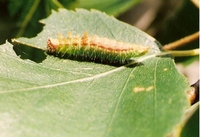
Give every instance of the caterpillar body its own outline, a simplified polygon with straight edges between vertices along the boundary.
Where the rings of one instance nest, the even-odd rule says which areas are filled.
[[[89,60],[97,62],[119,64],[126,64],[129,60],[130,62],[130,58],[141,56],[147,53],[149,49],[149,47],[148,46],[144,46],[128,43],[126,43],[112,39],[96,36],[97,35],[92,36],[88,36],[88,34],[86,31],[82,37],[77,36],[73,37],[71,32],[69,32],[68,37],[64,38],[61,34],[57,39],[49,38],[47,42],[47,52],[51,54],[65,56],[68,58],[72,59],[83,60]]]

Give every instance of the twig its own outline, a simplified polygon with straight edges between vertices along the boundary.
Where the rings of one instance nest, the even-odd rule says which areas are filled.
[[[169,53],[175,57],[181,57],[190,56],[194,56],[199,55],[200,51],[199,49],[194,49],[192,50],[181,50],[177,51],[176,49],[176,51],[166,50],[167,53]]]
[[[197,0],[191,0],[196,7],[199,8],[199,1]]]
[[[170,50],[175,49],[181,46],[189,43],[198,39],[199,37],[199,32],[197,32],[193,34],[185,37],[181,39],[171,43],[164,45],[163,48],[165,50]]]

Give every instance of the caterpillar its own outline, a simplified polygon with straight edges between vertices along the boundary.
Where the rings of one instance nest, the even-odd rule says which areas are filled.
[[[48,39],[47,44],[47,52],[51,54],[65,56],[68,58],[80,60],[90,60],[96,62],[119,64],[126,64],[129,60],[130,62],[130,58],[141,56],[147,53],[149,49],[149,47],[148,46],[144,46],[128,43],[126,43],[112,39],[104,38],[105,37],[100,37],[96,35],[92,36],[88,36],[87,32],[84,33],[82,37],[78,36],[73,37],[71,32],[69,32],[67,38],[65,38],[60,34],[58,38],[59,39],[50,38]]]

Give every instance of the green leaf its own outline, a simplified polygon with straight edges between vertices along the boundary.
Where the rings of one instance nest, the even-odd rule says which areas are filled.
[[[199,137],[199,102],[195,104],[191,107],[190,107],[188,111],[189,111],[187,115],[186,113],[186,121],[183,128],[180,136],[183,137],[190,137],[188,136],[195,137]]]
[[[91,35],[96,35],[126,42],[134,43],[146,46],[152,46],[147,56],[143,56],[138,59],[144,61],[133,66],[122,66],[118,67],[90,62],[82,62],[74,60],[62,59],[52,56],[46,54],[46,58],[40,64],[27,59],[24,60],[18,57],[14,51],[11,44],[7,43],[0,47],[0,112],[1,124],[4,125],[0,130],[0,134],[6,136],[104,136],[138,136],[142,137],[151,136],[158,137],[163,136],[171,132],[176,125],[180,123],[184,113],[185,108],[188,107],[188,101],[186,97],[186,92],[189,88],[187,81],[177,70],[173,60],[169,57],[160,57],[148,58],[152,55],[160,53],[158,42],[148,35],[134,27],[121,22],[100,12],[96,11],[79,10],[75,11],[60,10],[59,12],[53,12],[51,16],[44,20],[45,26],[43,30],[37,37],[29,39],[27,38],[20,38],[15,41],[43,50],[46,50],[46,42],[49,37],[57,37],[57,33],[62,33],[65,37],[70,30],[75,35],[81,35],[86,31]]]

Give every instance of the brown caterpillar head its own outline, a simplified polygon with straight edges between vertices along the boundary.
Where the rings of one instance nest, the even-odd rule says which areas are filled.
[[[57,39],[49,38],[47,42],[47,48],[48,52],[52,53],[56,51],[57,46],[59,46],[59,40]]]

